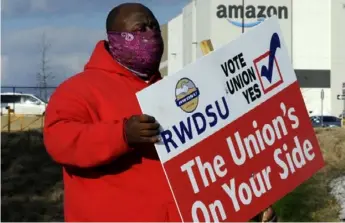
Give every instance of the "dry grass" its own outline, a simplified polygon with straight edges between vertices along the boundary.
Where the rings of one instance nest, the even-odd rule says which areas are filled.
[[[61,167],[53,163],[48,155],[45,151],[42,140],[42,134],[37,131],[29,131],[31,132],[1,133],[1,157],[2,181],[1,190],[2,194],[1,211],[1,221],[63,221],[62,206],[63,191],[62,186],[62,176]]]
[[[326,164],[324,168],[322,169],[311,178],[275,204],[275,208],[281,221],[287,221],[291,222],[298,221],[322,222],[323,221],[340,221],[338,214],[340,208],[333,197],[329,193],[330,189],[329,186],[329,182],[333,179],[345,173],[345,128],[337,129],[315,129]]]
[[[63,195],[61,169],[58,165],[54,164],[46,153],[42,141],[42,136],[40,132],[36,131],[29,131],[31,132],[2,133],[1,157],[2,165],[2,196],[1,213],[2,221],[63,221],[62,206]],[[333,178],[345,173],[345,129],[317,129],[316,132],[327,164],[324,168],[307,181],[281,200],[275,204],[276,210],[281,221],[340,221],[337,217],[339,208],[335,201],[329,194],[329,189],[328,184]]]

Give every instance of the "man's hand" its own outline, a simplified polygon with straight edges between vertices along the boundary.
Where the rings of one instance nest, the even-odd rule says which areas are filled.
[[[133,145],[143,143],[155,143],[160,141],[159,138],[159,129],[160,125],[156,122],[155,118],[147,115],[140,115],[136,116],[133,116],[127,120],[126,124],[125,125],[125,132],[127,140],[128,145]]]

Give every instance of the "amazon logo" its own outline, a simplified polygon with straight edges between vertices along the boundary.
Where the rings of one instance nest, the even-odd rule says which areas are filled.
[[[257,5],[258,6],[250,5],[245,6],[241,5],[227,5],[221,4],[217,6],[216,16],[221,19],[226,19],[231,24],[238,27],[243,27],[248,28],[253,27],[259,24],[267,18],[272,17],[270,16],[276,15],[280,19],[288,19],[288,8],[287,6]],[[242,18],[245,18],[243,23]]]

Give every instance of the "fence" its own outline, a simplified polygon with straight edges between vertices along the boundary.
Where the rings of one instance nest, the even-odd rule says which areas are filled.
[[[9,86],[1,87],[1,131],[23,131],[33,129],[39,129],[43,128],[45,110],[50,97],[56,88],[57,87],[48,87],[44,88],[40,87],[25,87]]]

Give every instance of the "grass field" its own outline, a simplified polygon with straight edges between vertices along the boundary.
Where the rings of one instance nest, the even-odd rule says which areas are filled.
[[[2,171],[1,194],[2,198],[1,207],[1,221],[63,221],[62,207],[63,191],[61,168],[57,164],[53,163],[43,147],[41,132],[30,131],[32,132],[20,132],[10,133],[2,132],[1,137],[1,163]]]
[[[10,133],[2,132],[1,148],[2,184],[1,221],[63,221],[62,203],[63,197],[63,188],[61,172],[61,168],[50,160],[43,146],[41,133],[37,131],[32,131],[28,132],[18,132]],[[339,207],[329,193],[328,183],[334,178],[345,173],[345,129],[317,129],[316,131],[323,153],[326,164],[324,168],[307,181],[274,205],[276,211],[279,217],[279,221],[339,221],[338,216]]]
[[[338,212],[340,208],[333,197],[332,198],[329,194],[330,189],[328,185],[331,180],[337,177],[345,174],[345,128],[341,128],[337,129],[317,129],[316,131],[326,164],[324,168],[322,169],[311,178],[274,205],[280,219],[280,220],[285,221],[293,222],[297,221],[301,222],[308,221],[313,221],[322,222],[341,221],[338,217]]]

